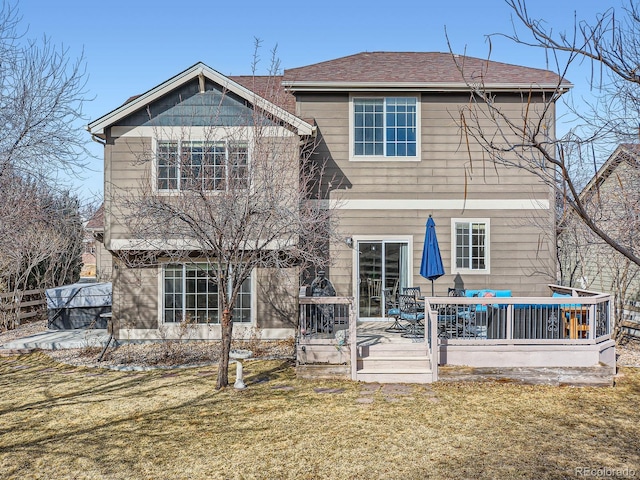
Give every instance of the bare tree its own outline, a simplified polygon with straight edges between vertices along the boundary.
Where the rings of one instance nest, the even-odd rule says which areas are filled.
[[[79,210],[79,202],[67,192],[59,193],[33,179],[26,179],[16,174],[10,176],[5,173],[0,179],[0,281],[0,292],[11,292],[16,295],[23,290],[48,288],[75,281],[79,278],[83,233]],[[13,328],[15,318],[9,318],[4,325],[0,322],[0,328]]]
[[[330,241],[334,230],[332,212],[327,203],[321,201],[319,190],[324,167],[310,161],[315,139],[300,137],[280,118],[264,106],[264,99],[278,105],[281,92],[276,74],[278,66],[274,50],[268,77],[255,78],[253,90],[263,94],[254,96],[247,115],[224,119],[229,92],[223,91],[219,105],[210,108],[208,120],[196,138],[192,127],[184,127],[179,139],[157,144],[156,152],[146,151],[138,158],[148,172],[155,171],[132,190],[111,188],[113,214],[122,217],[129,230],[129,236],[140,241],[139,248],[152,253],[121,256],[135,267],[154,264],[159,255],[171,262],[189,262],[201,270],[218,296],[220,319],[194,319],[198,322],[220,321],[222,334],[222,350],[217,379],[217,389],[228,386],[229,355],[232,341],[234,309],[244,283],[255,269],[271,269],[276,271],[322,265],[328,261],[328,252],[319,240]],[[193,123],[188,116],[182,119],[185,126]],[[162,127],[157,127],[156,138],[162,138]],[[162,188],[172,190],[170,195],[161,193]]]
[[[558,74],[554,88],[531,87],[530,91],[522,93],[522,117],[514,118],[511,112],[503,112],[500,103],[495,101],[498,95],[485,86],[482,75],[472,78],[461,60],[454,57],[472,92],[470,104],[458,112],[463,139],[471,154],[478,151],[496,164],[523,169],[536,175],[545,183],[556,190],[564,213],[571,211],[600,239],[636,266],[640,266],[640,254],[635,243],[610,234],[610,225],[602,222],[593,209],[588,208],[580,194],[586,180],[597,171],[595,152],[598,145],[637,139],[640,108],[640,71],[640,17],[637,5],[631,0],[621,19],[612,8],[597,17],[594,22],[575,21],[572,32],[556,34],[543,20],[537,20],[530,15],[524,0],[506,0],[517,20],[530,35],[526,39],[515,30],[513,34],[497,34],[522,45],[544,49],[549,59],[550,65]],[[591,62],[593,72],[591,86],[599,95],[589,110],[573,108],[573,113],[578,123],[568,134],[557,140],[551,127],[555,118],[555,103],[566,93],[568,85],[565,78],[572,66],[584,61]]]
[[[21,18],[16,5],[3,0],[0,10],[0,122],[3,130],[0,139],[0,177],[10,167],[14,173],[52,178],[61,170],[68,174],[78,174],[89,154],[83,133],[76,123],[82,119],[82,107],[85,100],[85,89],[86,77],[83,57],[71,62],[68,49],[54,46],[49,38],[44,37],[40,40],[28,40],[20,29]]]
[[[615,295],[614,316],[615,321],[614,334],[616,341],[620,340],[621,334],[620,324],[623,319],[625,306],[629,300],[639,294],[640,278],[640,268],[626,257],[615,251],[611,247],[595,234],[576,216],[567,216],[559,225],[559,250],[562,254],[561,262],[564,284],[608,291]],[[638,163],[638,154],[640,150],[637,146],[625,145],[620,147],[600,170],[598,176],[590,182],[581,194],[581,199],[590,215],[617,241],[625,245],[633,245],[640,227],[640,171]]]
[[[16,4],[3,0],[0,5],[0,124],[2,128],[0,139],[0,289],[12,291],[30,286],[34,288],[50,287],[73,278],[81,253],[76,242],[81,236],[81,225],[78,221],[78,202],[69,193],[59,189],[59,174],[79,174],[88,153],[83,133],[77,124],[82,118],[86,77],[83,57],[72,62],[67,48],[54,46],[46,36],[39,40],[29,39],[21,28],[22,19]]]

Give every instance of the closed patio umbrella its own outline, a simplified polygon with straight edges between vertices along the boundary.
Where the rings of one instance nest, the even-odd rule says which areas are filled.
[[[432,285],[432,296],[434,296],[434,280],[445,274],[435,229],[435,223],[430,214],[426,224],[426,233],[424,242],[422,259],[420,271],[421,276],[431,281]]]

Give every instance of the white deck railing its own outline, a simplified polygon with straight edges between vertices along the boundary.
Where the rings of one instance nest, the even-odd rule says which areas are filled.
[[[551,291],[563,294],[570,294],[570,297],[426,297],[425,302],[426,311],[431,311],[431,319],[437,323],[437,336],[443,343],[450,344],[488,343],[493,344],[593,344],[610,338],[612,326],[611,321],[611,295],[551,285]]]

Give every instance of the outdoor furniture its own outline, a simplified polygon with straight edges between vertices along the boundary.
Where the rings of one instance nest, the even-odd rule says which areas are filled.
[[[387,332],[396,333],[400,333],[405,331],[407,328],[400,323],[400,310],[396,300],[391,290],[387,288],[383,290],[384,294],[385,302],[386,317],[392,317],[394,320],[393,324],[389,327],[384,330]]]
[[[368,312],[369,316],[372,316],[371,311],[371,306],[372,302],[378,302],[379,305],[381,305],[382,295],[382,279],[375,279],[367,278],[368,294],[369,301],[368,302]]]
[[[476,309],[476,305],[446,305],[439,308],[438,313],[438,336],[442,338],[467,338],[477,336],[477,330],[475,313]],[[448,297],[464,297],[466,291],[449,287],[448,292]]]
[[[571,339],[575,339],[588,338],[589,330],[589,325],[587,320],[588,316],[589,308],[588,306],[577,306],[563,307],[561,309],[565,317],[565,336]]]
[[[434,297],[434,281],[440,277],[445,273],[435,229],[435,222],[430,214],[426,224],[426,231],[420,271],[421,276],[431,281],[431,296]]]
[[[417,286],[413,287],[406,287],[402,289],[402,293],[407,295],[411,295],[416,299],[421,296],[421,288],[420,286]]]
[[[421,323],[425,316],[424,311],[420,310],[419,303],[413,295],[401,294],[398,298],[400,313],[400,319],[409,323],[404,333],[402,333],[402,337],[416,338],[420,338],[424,337],[424,328]]]
[[[415,286],[413,287],[407,287],[403,288],[403,293],[411,296],[412,294],[418,305],[419,310],[424,310],[425,305],[424,298],[421,294],[421,286]],[[423,326],[422,319],[418,323],[419,326]]]

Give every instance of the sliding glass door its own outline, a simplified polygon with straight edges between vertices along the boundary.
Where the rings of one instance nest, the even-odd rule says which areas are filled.
[[[357,242],[358,260],[358,293],[359,319],[376,319],[383,318],[385,310],[384,299],[384,289],[388,289],[394,297],[398,291],[408,285],[408,272],[409,268],[408,257],[408,242],[396,241],[361,241]]]

